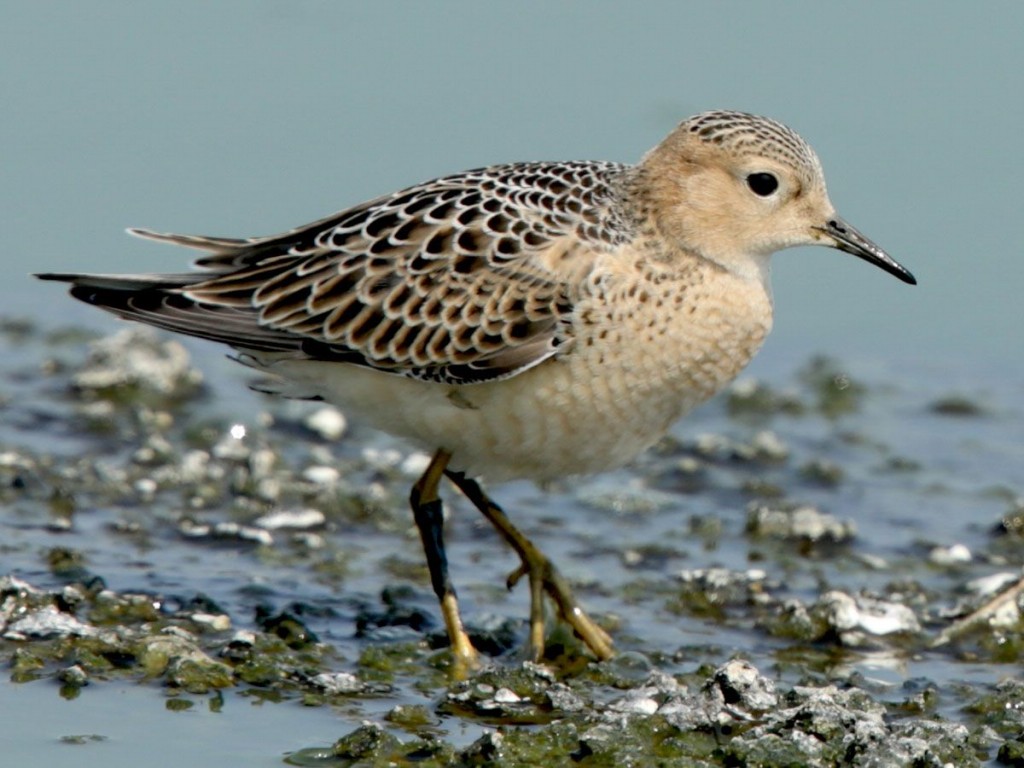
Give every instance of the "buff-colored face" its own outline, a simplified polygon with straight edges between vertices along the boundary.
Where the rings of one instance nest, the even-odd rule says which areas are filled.
[[[660,230],[685,251],[696,253],[740,273],[760,269],[769,254],[791,246],[819,244],[850,252],[911,283],[914,277],[877,246],[839,218],[828,196],[821,165],[812,148],[792,130],[770,119],[734,112],[709,112],[684,121],[642,161],[648,171]]]

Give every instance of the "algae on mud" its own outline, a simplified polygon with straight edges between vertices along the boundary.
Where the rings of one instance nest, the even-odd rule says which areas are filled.
[[[494,665],[463,681],[453,681],[403,490],[423,456],[362,432],[344,416],[237,392],[238,381],[199,380],[187,356],[150,333],[120,334],[83,359],[81,332],[49,331],[10,321],[0,335],[8,353],[0,378],[0,495],[5,577],[0,582],[0,654],[10,669],[8,685],[56,684],[55,694],[77,702],[122,679],[163,687],[174,710],[206,699],[218,708],[293,702],[337,712],[339,739],[333,746],[291,743],[282,732],[280,752],[297,765],[405,762],[422,765],[651,764],[975,764],[1019,754],[1021,626],[1020,470],[989,460],[1020,433],[1021,417],[990,397],[971,408],[952,395],[897,378],[884,386],[860,381],[834,361],[813,361],[780,392],[763,382],[744,382],[625,472],[539,493],[529,488],[512,488],[524,525],[546,529],[585,600],[615,634],[623,653],[611,662],[593,663],[564,628],[554,628],[544,665],[520,664],[522,596],[492,586],[509,567],[504,552],[457,502],[452,522],[452,568],[471,572],[463,600],[475,606],[474,641],[494,655]],[[147,382],[146,355],[155,358],[156,382]],[[899,419],[921,432],[901,433]],[[131,357],[109,352],[126,344]]]

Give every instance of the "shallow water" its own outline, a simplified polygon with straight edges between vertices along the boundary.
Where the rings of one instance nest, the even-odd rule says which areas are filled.
[[[338,718],[328,709],[312,709],[295,705],[271,705],[230,695],[224,702],[198,700],[186,710],[174,711],[159,688],[128,683],[108,683],[89,691],[86,699],[63,700],[55,684],[43,683],[3,687],[3,740],[6,759],[17,765],[37,760],[55,768],[89,765],[129,766],[143,763],[154,768],[170,768],[184,764],[213,765],[281,766],[285,751],[333,740]],[[238,738],[225,740],[225,733],[238,734]]]
[[[831,361],[769,371],[774,406],[756,408],[743,399],[746,383],[682,421],[667,440],[629,469],[543,491],[525,483],[502,486],[494,494],[573,582],[589,611],[613,620],[621,667],[691,676],[700,664],[718,665],[739,654],[782,686],[839,680],[871,691],[881,702],[901,702],[906,685],[925,680],[939,692],[934,715],[972,724],[962,707],[997,682],[1018,673],[1016,652],[1004,661],[976,636],[932,650],[926,642],[950,623],[940,612],[954,605],[971,579],[1021,569],[1020,547],[992,534],[1023,486],[1019,390],[1004,373],[973,388],[938,368]],[[234,448],[264,446],[277,453],[278,469],[335,463],[350,490],[376,499],[360,509],[330,505],[319,548],[310,549],[278,531],[272,545],[185,536],[181,521],[249,523],[264,510],[290,507],[286,498],[253,506],[239,490],[195,506],[190,485],[165,485],[150,499],[130,484],[87,481],[98,466],[107,478],[148,476],[137,451],[149,442],[130,398],[99,431],[81,416],[91,400],[67,388],[87,353],[80,337],[8,323],[0,379],[7,404],[0,422],[0,446],[12,485],[1,513],[4,571],[41,588],[58,589],[78,577],[54,567],[53,551],[69,552],[113,592],[150,594],[166,613],[204,596],[227,615],[236,629],[256,629],[259,609],[294,611],[330,652],[319,662],[326,671],[367,675],[367,654],[424,643],[424,634],[403,623],[356,636],[357,622],[381,607],[381,588],[398,589],[399,604],[424,616],[429,631],[440,626],[404,498],[411,479],[395,468],[410,452],[398,443],[354,426],[336,445],[318,438],[300,425],[312,404],[287,404],[246,391],[244,373],[203,345],[188,345],[205,372],[204,393],[167,408],[174,421],[165,434],[176,452],[205,439],[221,447],[233,423],[246,424],[248,433]],[[100,672],[68,702],[46,666],[34,681],[1,683],[4,702],[16,702],[20,720],[5,719],[0,729],[11,755],[58,761],[83,753],[110,765],[129,764],[142,748],[213,766],[239,758],[258,764],[278,762],[286,752],[329,744],[366,720],[387,724],[396,706],[437,707],[447,687],[419,651],[385,675],[388,689],[328,706],[297,708],[298,693],[243,685],[203,695]],[[680,593],[679,571],[717,567],[736,572],[761,568],[772,600],[812,603],[827,589],[883,595],[906,593],[924,628],[919,637],[895,643],[875,637],[863,648],[827,641],[805,645],[766,630],[771,621],[743,599],[706,610]],[[505,591],[501,585],[515,560],[465,502],[448,494],[454,513],[447,529],[452,572],[471,628],[511,619],[516,647],[525,640],[526,590]],[[830,545],[755,536],[746,531],[750,503],[811,505],[856,528],[854,540]],[[443,716],[430,729],[455,748],[463,748],[489,729],[488,720]],[[928,561],[932,548],[959,544],[971,551],[969,561],[946,566]],[[10,475],[15,455],[34,458],[37,470]],[[615,697],[614,691],[576,680],[596,701]],[[70,746],[59,737],[96,733],[105,739]],[[47,488],[73,496],[70,513]],[[188,712],[166,711],[169,701],[190,701]],[[510,650],[499,663],[515,667],[517,651]]]

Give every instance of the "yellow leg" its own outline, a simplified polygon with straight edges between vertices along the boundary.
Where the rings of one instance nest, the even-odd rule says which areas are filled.
[[[443,539],[443,508],[438,493],[439,484],[451,455],[442,449],[436,452],[424,473],[414,485],[410,497],[410,501],[422,541],[433,588],[439,600],[441,612],[449,638],[456,665],[464,671],[479,666],[478,655],[464,629],[459,610],[456,592],[449,578],[447,561]]]
[[[576,600],[568,584],[548,558],[524,535],[513,525],[503,510],[489,498],[477,482],[460,473],[444,469],[444,473],[488,519],[520,557],[521,565],[509,578],[508,584],[511,589],[523,575],[529,578],[531,602],[530,617],[530,650],[535,660],[543,654],[544,642],[543,595],[545,591],[554,602],[561,616],[600,660],[611,658],[614,653],[611,637],[585,613]]]

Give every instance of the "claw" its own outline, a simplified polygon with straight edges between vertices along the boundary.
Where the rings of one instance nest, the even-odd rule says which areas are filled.
[[[519,567],[509,574],[506,580],[506,587],[508,591],[512,591],[522,578],[529,573],[529,570],[526,563],[522,562]]]

